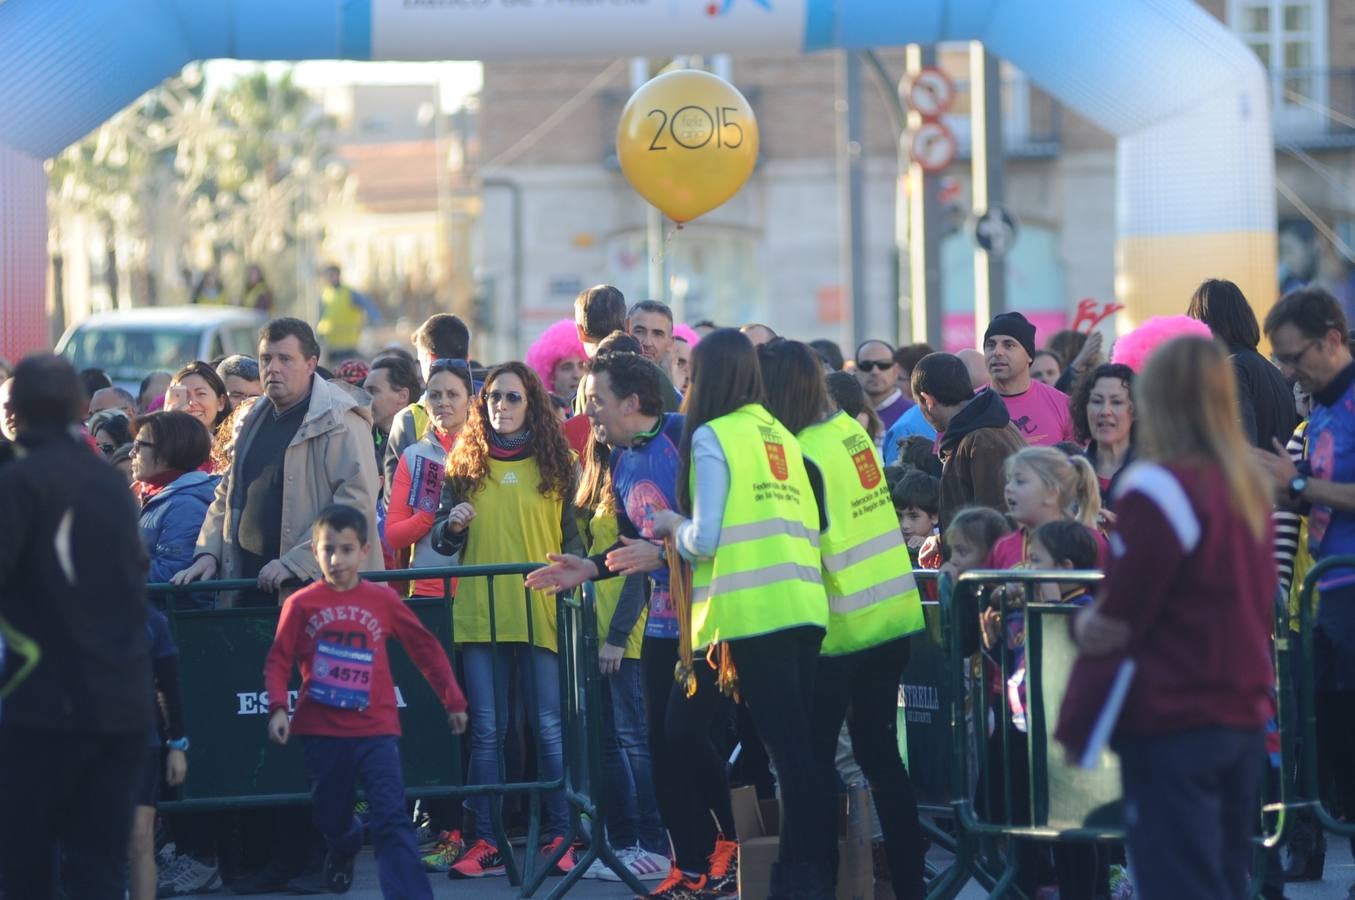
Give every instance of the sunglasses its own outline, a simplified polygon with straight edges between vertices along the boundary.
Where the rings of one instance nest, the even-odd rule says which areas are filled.
[[[488,404],[498,404],[505,401],[508,405],[515,406],[524,402],[525,398],[521,393],[514,391],[505,392],[495,391],[483,393],[482,397]]]
[[[132,453],[139,453],[148,448],[152,448],[156,445],[150,442],[139,440],[133,440],[132,447]]]
[[[469,372],[470,367],[467,361],[453,358],[441,358],[433,360],[430,366],[430,374],[436,371],[451,369],[457,369]]]
[[[859,370],[863,372],[880,371],[884,371],[896,365],[893,361],[857,361],[856,365]]]

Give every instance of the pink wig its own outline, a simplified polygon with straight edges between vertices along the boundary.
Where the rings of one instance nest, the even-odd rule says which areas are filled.
[[[674,338],[680,338],[686,341],[691,347],[695,347],[700,341],[700,337],[688,324],[679,323],[674,326],[673,331]]]
[[[528,349],[525,360],[526,364],[538,374],[548,391],[554,392],[553,370],[561,361],[573,357],[587,359],[584,347],[578,337],[576,325],[573,319],[562,319],[549,326],[543,333]]]
[[[1209,327],[1202,322],[1184,315],[1151,317],[1134,330],[1118,338],[1114,344],[1112,362],[1126,365],[1136,372],[1140,372],[1147,360],[1158,346],[1173,338],[1185,336],[1198,336],[1207,340],[1213,337]]]

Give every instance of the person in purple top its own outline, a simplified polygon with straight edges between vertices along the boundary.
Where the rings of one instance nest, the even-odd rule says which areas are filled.
[[[1034,380],[1030,372],[1035,350],[1036,328],[1019,311],[995,315],[984,335],[983,351],[993,390],[1002,397],[1012,421],[1028,444],[1034,446],[1052,446],[1063,441],[1074,441],[1075,437],[1067,395],[1050,386]]]
[[[872,339],[862,342],[856,349],[855,364],[858,377],[866,394],[887,431],[905,411],[915,404],[904,395],[898,384],[899,368],[895,360],[893,346],[885,341]]]
[[[1347,341],[1347,323],[1337,299],[1321,288],[1303,288],[1287,294],[1268,314],[1263,327],[1282,375],[1313,396],[1302,461],[1297,466],[1276,439],[1271,452],[1256,450],[1257,457],[1273,478],[1276,497],[1286,506],[1308,514],[1309,547],[1314,561],[1355,554],[1355,365]],[[1321,760],[1331,773],[1339,800],[1345,810],[1355,808],[1355,673],[1355,569],[1340,567],[1328,570],[1317,586],[1319,596],[1314,624],[1314,679],[1316,691],[1317,743]]]

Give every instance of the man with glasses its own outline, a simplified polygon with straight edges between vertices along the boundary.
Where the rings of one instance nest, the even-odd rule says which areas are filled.
[[[865,341],[857,347],[855,357],[856,372],[863,389],[883,424],[884,429],[888,430],[913,404],[903,394],[898,384],[899,372],[894,357],[894,347],[887,342],[873,339]]]
[[[1312,395],[1312,409],[1304,442],[1304,458],[1297,466],[1277,441],[1273,452],[1255,450],[1256,456],[1273,479],[1278,499],[1286,506],[1308,512],[1309,546],[1314,561],[1355,554],[1355,365],[1347,341],[1347,322],[1337,299],[1321,288],[1303,288],[1286,295],[1268,314],[1263,325],[1282,375]],[[1334,781],[1341,809],[1355,810],[1355,659],[1355,568],[1329,569],[1316,586],[1320,595],[1314,626],[1314,682],[1316,687],[1317,739],[1319,752]]]
[[[224,383],[231,410],[238,407],[245,399],[260,396],[263,392],[258,363],[255,359],[239,354],[228,357],[217,366],[217,373]]]

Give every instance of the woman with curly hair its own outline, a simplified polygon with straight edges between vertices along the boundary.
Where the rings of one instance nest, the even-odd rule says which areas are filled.
[[[1118,478],[1134,458],[1135,410],[1132,394],[1135,374],[1129,366],[1117,363],[1099,365],[1079,382],[1070,401],[1070,411],[1077,439],[1086,443],[1085,454],[1097,474],[1103,507],[1108,505]]]
[[[431,535],[432,548],[447,557],[459,553],[465,566],[547,560],[547,554],[582,553],[573,504],[578,467],[552,411],[550,398],[537,374],[521,362],[508,362],[492,369],[448,458],[447,473]],[[554,596],[540,591],[525,591],[521,575],[494,577],[492,594],[487,579],[463,579],[453,609],[456,640],[461,647],[471,715],[468,784],[503,782],[496,747],[505,739],[509,714],[509,677],[515,677],[529,708],[537,710],[537,756],[543,781],[562,778],[563,763]],[[505,874],[504,858],[490,830],[490,800],[481,796],[472,802],[476,821],[467,839],[477,838],[451,871],[468,878]],[[567,803],[561,791],[548,795],[543,854],[565,872],[573,867],[573,850],[560,847],[567,822]],[[491,603],[495,642],[491,644]]]
[[[548,392],[566,401],[572,401],[585,372],[587,356],[582,344],[578,337],[578,329],[572,319],[562,319],[551,325],[529,348],[526,355],[526,362],[539,376]]]

